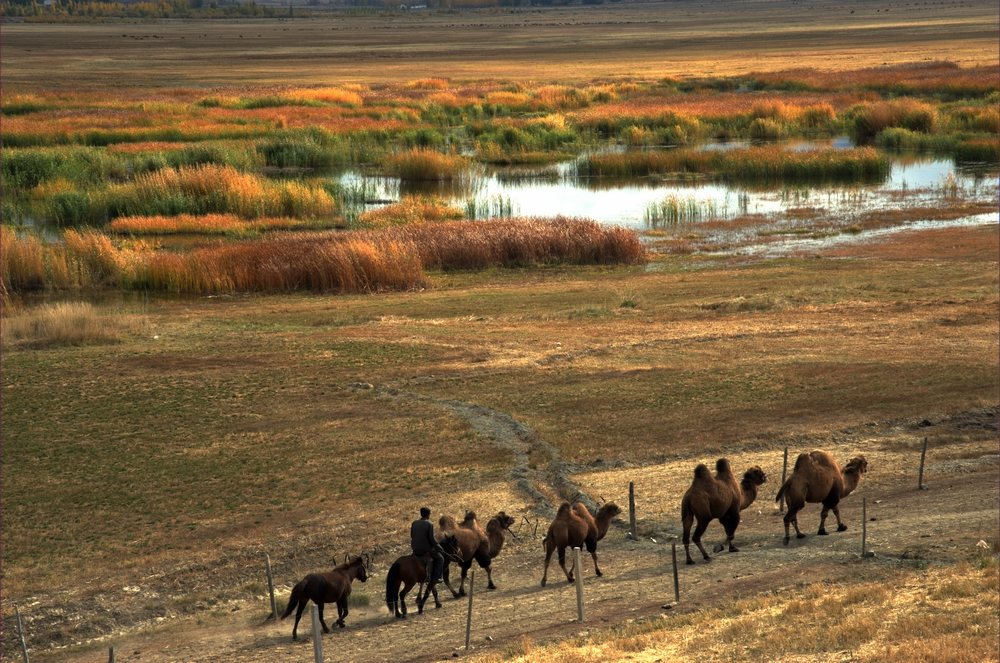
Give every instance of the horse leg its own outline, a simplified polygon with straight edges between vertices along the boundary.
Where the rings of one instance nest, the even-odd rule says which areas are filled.
[[[704,534],[711,519],[705,519],[697,518],[697,524],[692,539],[702,554],[705,562],[712,561],[701,542],[702,535]]]
[[[300,601],[296,612],[295,621],[293,627],[293,640],[297,640],[297,628],[302,614],[306,606],[308,599],[303,596]]]
[[[324,617],[324,603],[320,602],[318,604],[317,602],[319,619],[324,633],[329,633],[330,629],[325,622]]]
[[[396,605],[395,616],[398,618],[405,618],[407,611],[405,603],[405,596],[412,588],[415,583],[412,581],[408,580],[404,582],[402,591],[398,594],[398,601]],[[418,588],[418,597],[420,591]]]
[[[345,623],[344,621],[349,612],[348,605],[348,601],[345,596],[337,601],[338,613],[339,618],[336,623],[340,628],[345,628]]]

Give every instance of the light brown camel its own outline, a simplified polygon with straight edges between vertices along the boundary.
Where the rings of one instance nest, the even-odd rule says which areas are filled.
[[[557,550],[559,563],[565,574],[569,583],[574,582],[575,557],[570,570],[566,570],[565,557],[566,548],[585,547],[593,558],[596,576],[601,577],[602,573],[599,568],[596,550],[597,542],[605,536],[613,518],[622,512],[615,503],[608,503],[600,507],[596,516],[592,515],[583,503],[578,502],[571,506],[567,501],[560,505],[556,516],[549,528],[543,543],[546,552],[544,570],[541,585],[545,587],[547,580],[547,570],[553,553]]]
[[[687,564],[695,564],[690,554],[690,543],[692,539],[701,552],[705,561],[712,561],[701,542],[702,536],[712,519],[718,519],[725,529],[729,552],[739,552],[733,543],[735,531],[740,522],[740,511],[751,503],[756,496],[756,484],[752,483],[759,477],[761,484],[766,478],[758,467],[750,468],[743,478],[752,488],[752,495],[746,495],[733,474],[728,459],[723,458],[716,461],[716,474],[714,478],[706,465],[700,463],[695,469],[692,484],[682,498],[681,510],[683,530],[683,539]],[[697,525],[692,538],[690,529],[696,519]]]
[[[838,464],[830,454],[823,451],[816,450],[799,455],[792,474],[779,489],[775,501],[779,502],[784,498],[787,508],[784,518],[785,537],[784,544],[789,544],[789,524],[793,524],[798,539],[806,537],[799,529],[797,521],[797,513],[808,503],[822,503],[823,506],[818,534],[826,536],[825,521],[830,510],[833,511],[838,523],[837,531],[845,531],[848,527],[842,522],[839,510],[839,502],[857,488],[863,475],[867,470],[867,460],[862,456],[853,457],[842,470]]]
[[[486,571],[488,579],[487,589],[494,590],[496,586],[492,579],[492,561],[500,552],[504,544],[505,532],[515,521],[502,510],[489,521],[485,531],[479,523],[475,512],[469,510],[461,523],[457,523],[454,518],[444,515],[439,519],[440,535],[455,535],[459,543],[458,557],[461,561],[459,565],[461,569],[460,586],[457,593],[450,584],[449,571],[450,561],[446,559],[443,574],[443,581],[456,598],[465,596],[464,585],[468,571],[474,560]]]

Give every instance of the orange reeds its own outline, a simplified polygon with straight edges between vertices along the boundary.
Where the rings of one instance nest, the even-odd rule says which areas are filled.
[[[456,220],[464,217],[464,212],[460,209],[449,205],[444,201],[439,199],[415,196],[408,196],[403,198],[398,202],[377,209],[364,212],[358,218],[359,225],[367,227],[381,227],[431,221]]]
[[[36,236],[25,234],[20,236],[12,227],[0,225],[0,278],[5,288],[15,292],[36,289],[44,286],[47,280],[44,246]]]
[[[443,153],[428,149],[412,149],[392,156],[387,160],[386,167],[388,173],[406,180],[448,180],[458,178],[466,172],[470,166],[470,162],[461,156]]]
[[[212,214],[198,215],[183,214],[175,216],[134,216],[117,218],[108,225],[108,230],[117,233],[156,235],[177,234],[214,234],[241,233],[265,230],[288,230],[304,228],[307,224],[302,220],[285,217],[269,218],[260,218],[249,221],[231,214]]]
[[[420,90],[444,90],[450,88],[450,82],[448,79],[440,78],[423,78],[409,81],[405,84],[405,88]]]
[[[912,99],[898,99],[898,100],[870,103],[856,107],[850,111],[854,118],[854,130],[859,140],[869,140],[885,129],[898,127],[917,132],[930,133],[937,123],[937,111],[929,104]]]

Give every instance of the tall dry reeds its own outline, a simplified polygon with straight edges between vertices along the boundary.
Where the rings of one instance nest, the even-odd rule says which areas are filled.
[[[231,214],[216,214],[196,215],[182,214],[175,216],[141,216],[121,217],[114,220],[107,226],[108,230],[115,233],[139,235],[200,234],[237,234],[257,232],[267,230],[284,230],[303,229],[308,225],[306,221],[285,217],[273,218],[269,217],[247,220]]]
[[[1,335],[4,346],[25,345],[36,347],[115,343],[128,333],[133,333],[143,327],[143,320],[119,315],[106,316],[100,314],[93,305],[83,302],[60,302],[22,311],[2,320],[3,331]]]
[[[373,210],[366,211],[359,215],[357,221],[360,226],[373,228],[414,223],[461,219],[464,215],[462,210],[452,206],[440,199],[420,196],[405,196],[398,202]]]
[[[385,163],[387,173],[405,180],[418,181],[450,180],[459,178],[467,172],[471,165],[467,159],[458,155],[444,153],[429,149],[415,148],[390,156]]]

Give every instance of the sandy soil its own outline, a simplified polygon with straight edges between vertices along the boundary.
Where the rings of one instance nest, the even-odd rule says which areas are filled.
[[[366,16],[340,16],[302,20],[194,21],[173,20],[79,25],[8,23],[3,25],[2,79],[5,86],[49,87],[292,84],[356,81],[364,83],[441,76],[459,79],[548,80],[587,80],[600,77],[713,75],[807,67],[842,69],[941,59],[967,65],[996,63],[997,4],[983,0],[932,2],[794,2],[788,1],[726,2],[679,2],[559,9]]]

